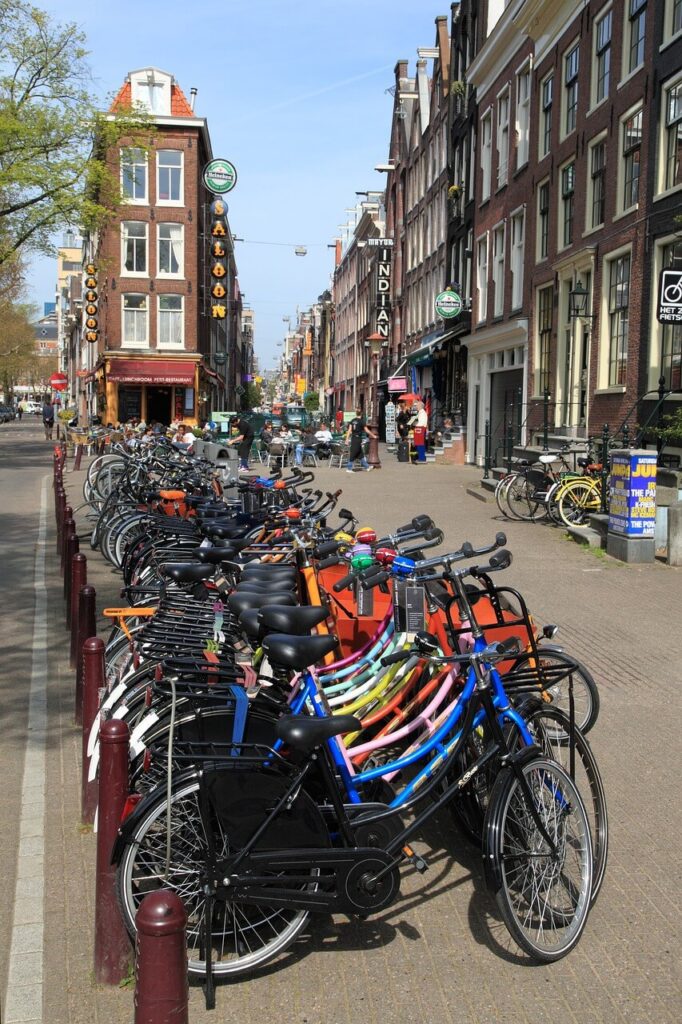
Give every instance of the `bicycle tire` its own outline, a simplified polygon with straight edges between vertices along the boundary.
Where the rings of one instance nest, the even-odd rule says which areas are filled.
[[[579,790],[587,814],[592,842],[593,869],[591,903],[595,902],[603,883],[608,855],[608,815],[605,791],[596,760],[589,743],[581,730],[576,727],[571,731],[569,717],[561,710],[538,701],[532,701],[520,710],[535,741],[545,755],[558,762],[569,774]]]
[[[208,822],[200,807],[199,774],[193,772],[190,778],[176,778],[171,795],[171,837],[169,870],[166,874],[166,829],[167,797],[164,787],[151,793],[130,831],[119,859],[116,881],[116,892],[125,925],[131,935],[135,936],[135,914],[144,896],[161,888],[170,888],[182,898],[188,916],[187,925],[188,970],[191,975],[204,975],[206,967],[203,936],[203,924],[206,896],[202,875],[208,874],[206,861],[210,838],[219,856],[234,852],[224,822],[227,815],[214,813]],[[275,905],[261,906],[217,900],[211,920],[210,940],[213,972],[217,977],[238,977],[251,972],[278,957],[300,934],[308,918],[308,911],[284,909]],[[264,815],[276,787],[261,783],[268,773],[249,771],[228,771],[223,780],[217,771],[215,786],[232,786],[223,796],[227,809],[239,819],[234,803],[230,804],[231,793],[242,793],[240,798],[248,808],[254,829],[259,811]],[[292,807],[298,806],[298,823],[306,815],[305,847],[329,845],[328,833],[316,803],[301,789]],[[292,820],[277,836],[278,846],[298,848],[296,822]],[[317,872],[313,869],[302,887],[316,888]],[[244,832],[251,834],[246,822]]]
[[[550,963],[561,959],[577,944],[586,924],[591,904],[593,868],[591,839],[587,814],[576,785],[559,764],[545,757],[532,757],[517,766],[523,780],[523,784],[512,766],[499,774],[492,793],[486,817],[484,854],[490,884],[503,920],[511,936],[520,948],[537,962]],[[552,852],[534,818],[532,807],[556,849]]]
[[[533,482],[524,474],[518,474],[510,483],[505,492],[505,500],[515,519],[530,522],[543,518],[546,514],[546,509],[544,503],[545,490],[539,491]]]
[[[514,518],[511,513],[506,503],[505,496],[506,488],[516,474],[507,474],[499,480],[495,488],[494,496],[499,511],[502,516],[506,518]]]
[[[601,497],[598,485],[583,479],[569,482],[562,490],[558,498],[557,506],[560,519],[565,526],[581,528],[589,526],[588,519],[589,515],[599,513],[601,506]]]

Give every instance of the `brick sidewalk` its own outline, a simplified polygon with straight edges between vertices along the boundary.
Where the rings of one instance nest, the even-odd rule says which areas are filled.
[[[344,490],[341,502],[382,532],[427,511],[446,532],[446,547],[458,547],[464,539],[483,545],[502,527],[516,559],[504,581],[522,590],[536,618],[561,624],[560,640],[593,671],[602,692],[602,713],[592,737],[610,802],[611,852],[605,885],[578,949],[553,967],[529,967],[507,942],[507,933],[484,889],[479,856],[459,839],[445,815],[419,845],[431,867],[426,875],[403,874],[403,899],[370,921],[352,923],[341,917],[312,920],[310,931],[278,965],[243,983],[219,986],[215,1013],[206,1014],[200,988],[191,988],[191,1020],[255,1022],[285,1015],[289,1024],[324,1024],[434,1022],[578,1022],[671,1022],[678,1019],[681,993],[679,959],[679,849],[682,836],[676,797],[670,791],[671,767],[680,763],[679,710],[680,622],[682,618],[682,574],[663,565],[624,566],[565,541],[560,531],[526,524],[498,522],[496,506],[472,500],[465,489],[480,478],[479,470],[427,464],[419,468],[387,461],[380,472],[352,475],[324,469],[316,472],[316,487]],[[131,1021],[132,990],[106,991],[92,984],[92,948],[94,837],[79,827],[80,739],[72,724],[73,674],[64,663],[49,679],[48,711],[51,742],[47,751],[45,1020],[59,1024]],[[98,608],[118,601],[118,579],[85,542],[89,580],[98,590]],[[63,638],[61,582],[55,570],[51,577],[50,626]],[[70,496],[79,488],[83,473],[66,476]]]

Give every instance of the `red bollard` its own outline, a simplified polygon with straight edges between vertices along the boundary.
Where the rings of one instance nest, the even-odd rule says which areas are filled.
[[[66,494],[61,486],[56,492],[55,511],[57,542],[57,554],[61,554],[62,534],[65,517],[64,512],[66,505]]]
[[[135,973],[135,1024],[188,1024],[188,999],[189,995],[186,944],[186,928],[187,916],[182,900],[172,891],[160,890],[145,896],[136,914],[137,935]]]
[[[82,771],[81,810],[83,823],[92,824],[97,803],[97,781],[88,781],[89,761],[88,763],[87,748],[91,729],[99,708],[99,690],[105,687],[105,663],[104,658],[105,646],[103,640],[91,635],[82,645],[83,679],[82,712]]]
[[[73,558],[79,551],[79,538],[72,532],[68,535],[67,542],[67,551],[65,561],[64,584],[65,614],[65,627],[70,630],[72,573],[71,568]]]
[[[79,471],[81,467],[81,462],[83,451],[83,444],[77,444],[75,451],[74,463],[71,471]]]
[[[69,535],[76,535],[76,525],[74,520],[70,517],[65,516],[62,526],[61,568],[62,573],[65,574],[65,570],[67,550],[66,551]]]
[[[97,632],[96,621],[96,592],[94,587],[86,584],[80,587],[78,595],[78,609],[76,647],[76,683],[74,720],[76,724],[81,724],[83,720],[83,649],[85,641],[89,638],[95,637]]]
[[[131,959],[131,944],[122,920],[115,893],[115,866],[111,864],[112,852],[128,792],[128,749],[130,732],[127,723],[117,719],[111,719],[102,723],[99,733],[100,750],[95,913],[94,971],[96,983],[118,984],[126,977]]]
[[[85,555],[78,552],[72,557],[71,566],[70,617],[69,624],[71,636],[70,641],[70,667],[75,669],[77,660],[77,646],[79,622],[79,601],[81,588],[87,584],[87,559]]]

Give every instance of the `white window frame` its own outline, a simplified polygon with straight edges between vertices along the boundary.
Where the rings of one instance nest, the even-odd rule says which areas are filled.
[[[185,235],[184,224],[176,222],[166,221],[162,221],[157,223],[157,276],[165,280],[170,279],[182,280],[184,277]],[[161,230],[169,226],[180,229],[180,248],[179,273],[173,273],[161,269],[161,251],[162,243],[172,245],[171,239],[161,239]]]
[[[668,125],[669,111],[669,95],[673,89],[682,90],[682,71],[672,78],[663,83],[661,87],[661,110],[659,122],[660,126],[658,145],[659,154],[657,182],[657,194],[667,194],[672,193],[682,188],[682,183],[672,184],[667,184],[669,135],[673,127]],[[682,104],[682,94],[677,102]]]
[[[489,199],[491,194],[492,180],[492,107],[489,107],[481,117],[481,131],[480,135],[481,143],[480,161],[481,171],[481,198],[483,202]],[[488,133],[486,138],[486,128]]]
[[[507,184],[509,176],[509,134],[511,97],[508,85],[498,94],[497,101],[496,138],[497,160],[497,189],[501,188]]]
[[[562,92],[560,138],[562,141],[577,130],[577,118],[579,107],[579,85],[580,63],[580,39],[575,39],[564,51],[561,58],[562,78]],[[570,127],[566,126],[569,110],[569,88],[573,89],[575,85],[575,104],[570,106],[575,108],[575,123]],[[577,50],[577,65],[575,78],[567,79],[568,57]]]
[[[604,216],[599,224],[593,224],[592,220],[594,201],[594,188],[596,178],[593,174],[593,152],[597,146],[606,144],[607,134],[606,130],[589,140],[586,167],[587,180],[585,210],[585,233],[589,233],[598,229],[605,224],[605,209]],[[602,188],[605,188],[605,177],[606,159],[602,169]],[[602,200],[605,208],[605,194]]]
[[[530,150],[530,110],[531,88],[531,70],[530,61],[527,61],[517,73],[516,78],[516,106],[515,119],[516,141],[516,171],[528,163]]]
[[[174,293],[161,293],[157,295],[157,349],[162,350],[183,350],[185,343],[185,304],[183,295]],[[162,341],[162,327],[164,314],[169,312],[179,313],[180,331],[180,340],[177,342]],[[166,310],[162,309],[162,302],[170,299],[179,300],[179,310]]]
[[[558,213],[557,251],[565,250],[576,242],[576,158],[573,156],[558,169]],[[571,239],[567,243],[565,239],[567,219],[567,202],[568,196],[572,196]],[[573,187],[571,192],[564,192],[564,172],[573,165]]]
[[[147,278],[149,275],[148,271],[149,265],[149,251],[148,222],[144,221],[124,220],[121,224],[120,236],[121,240],[121,261],[120,276],[127,278]],[[144,229],[144,246],[145,262],[144,269],[140,271],[130,270],[126,268],[126,254],[127,242],[130,236],[128,234],[128,225],[141,225]],[[135,234],[134,238],[141,241],[141,236]]]
[[[551,151],[552,114],[555,103],[555,86],[556,76],[554,70],[551,73],[545,76],[540,85],[539,96],[539,103],[541,112],[538,145],[538,157],[540,161],[545,158]],[[551,82],[551,91],[549,103],[547,103],[546,90]],[[549,133],[549,144],[545,147],[546,137]]]
[[[603,286],[605,293],[607,315],[605,321],[607,349],[607,387],[626,387],[628,359],[630,354],[629,349],[629,319],[632,278],[632,254],[629,249],[605,260],[607,273],[605,277]],[[628,262],[627,305],[611,309],[612,277],[614,265],[627,258]],[[622,308],[628,311],[624,321],[628,325],[625,334],[625,354],[622,360],[612,360],[612,353],[613,342],[612,335],[612,319]],[[611,369],[614,362],[623,364],[622,380],[611,380]],[[622,348],[618,344],[617,349]]]
[[[493,262],[492,275],[494,292],[493,301],[493,317],[497,318],[502,316],[504,312],[505,274],[506,242],[506,226],[504,222],[500,222],[492,229],[493,245]]]
[[[163,206],[179,207],[184,205],[184,151],[180,149],[163,148],[156,151],[156,182],[157,206]],[[179,199],[161,199],[160,179],[162,166],[160,159],[163,153],[178,153],[180,157],[180,162],[179,169],[180,173],[179,190]],[[175,169],[175,165],[166,165],[171,171]]]
[[[143,150],[136,147],[121,147],[119,154],[120,184],[122,203],[129,205],[134,205],[145,206],[149,205],[149,167],[148,154]],[[138,198],[124,195],[124,154],[128,153],[133,154],[141,154],[143,159],[134,161],[133,167],[142,166],[144,170],[144,197]],[[135,181],[135,176],[133,173],[133,181]]]
[[[511,253],[510,260],[510,267],[512,284],[511,295],[511,310],[521,309],[523,302],[524,268],[525,242],[525,207],[521,207],[511,213],[510,244]]]
[[[554,286],[550,281],[536,288],[535,293],[535,314],[534,318],[535,352],[533,380],[533,392],[535,397],[542,397],[545,390],[549,390],[551,379],[552,334],[554,301]],[[549,312],[548,323],[541,323],[540,317],[542,312]],[[549,302],[540,302],[543,294],[549,298]],[[543,334],[546,335],[546,350],[543,350]]]
[[[551,222],[551,188],[549,177],[538,183],[537,188],[537,204],[536,227],[536,262],[540,262],[548,258],[549,252],[549,230]],[[543,187],[547,185],[547,190],[548,200],[546,209],[547,223],[547,237],[546,242],[547,250],[544,254],[542,251],[542,213],[540,204]]]
[[[634,15],[631,14],[633,0],[623,0],[623,59],[622,63],[624,80],[635,74],[638,70],[644,66],[646,49],[646,36],[647,28],[651,29],[651,25],[646,24],[649,20],[647,16],[650,11],[647,0],[634,0],[639,6]],[[642,59],[635,65],[630,66],[634,26],[639,24],[640,17],[643,17],[644,33],[644,40],[642,48]]]
[[[487,318],[488,298],[488,270],[489,240],[487,232],[477,239],[476,256],[477,296],[477,309],[476,314],[478,323],[484,322]],[[483,254],[484,260],[480,260]]]
[[[121,348],[149,348],[149,301],[150,297],[148,293],[127,291],[121,294]],[[143,319],[144,321],[144,338],[136,338],[132,340],[126,337],[126,312],[135,312],[136,335],[138,322]],[[138,312],[144,313],[144,317],[137,315],[137,310],[126,310],[125,302],[131,296],[142,297],[146,302],[146,308]]]
[[[682,35],[682,0],[665,0],[662,49],[663,48]],[[675,28],[674,18],[679,22]]]
[[[608,99],[610,90],[613,71],[613,10],[611,4],[599,11],[598,16],[594,19],[593,38],[592,67],[591,110],[599,106]],[[598,96],[599,87],[599,66],[600,58],[603,54],[607,54],[608,66],[606,77],[606,87],[604,95]],[[599,31],[601,26],[608,17],[610,23],[608,44],[599,50]]]
[[[621,118],[619,123],[618,146],[618,189],[617,208],[620,216],[637,209],[639,205],[639,196],[646,170],[642,163],[642,152],[644,129],[644,107],[640,101],[626,112]],[[636,202],[625,206],[625,168],[628,155],[624,152],[625,138],[625,127],[628,122],[639,113],[641,114],[641,120],[642,130],[639,147],[639,155],[638,198]]]

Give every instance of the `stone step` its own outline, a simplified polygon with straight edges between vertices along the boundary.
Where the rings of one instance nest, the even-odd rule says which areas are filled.
[[[568,527],[566,531],[569,537],[578,543],[595,548],[606,548],[606,539],[600,532],[589,527]]]

